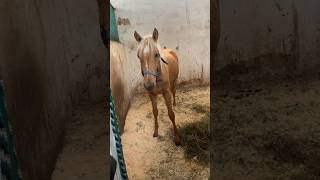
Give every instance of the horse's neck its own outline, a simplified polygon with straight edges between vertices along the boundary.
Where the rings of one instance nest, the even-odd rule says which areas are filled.
[[[163,56],[162,51],[162,49],[159,43],[157,43],[156,46],[159,52],[160,58],[164,57]],[[160,59],[160,63],[161,69],[163,68],[163,64],[164,64]]]
[[[164,63],[161,59],[160,62],[161,73],[165,73],[165,72],[167,68],[168,64]],[[162,55],[160,58],[162,59]]]

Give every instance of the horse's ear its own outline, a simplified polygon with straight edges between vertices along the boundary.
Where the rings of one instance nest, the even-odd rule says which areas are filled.
[[[155,27],[154,29],[153,33],[153,37],[154,41],[157,41],[158,39],[158,34],[159,36],[158,31]]]
[[[134,35],[134,36],[137,42],[139,42],[143,39],[142,38],[135,30]]]

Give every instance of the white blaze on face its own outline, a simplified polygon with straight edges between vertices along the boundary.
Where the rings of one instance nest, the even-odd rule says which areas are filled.
[[[149,43],[145,48],[144,46],[143,53],[146,57],[150,52],[150,48]],[[146,69],[150,68],[148,67],[148,63],[149,62],[145,61],[146,65]]]
[[[144,54],[147,54],[151,51],[150,50],[149,46],[146,46],[143,51]]]

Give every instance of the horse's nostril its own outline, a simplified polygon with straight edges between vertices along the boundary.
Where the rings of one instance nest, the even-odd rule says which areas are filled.
[[[153,86],[154,88],[154,83],[152,82],[148,82],[144,83],[144,85],[145,89],[150,90],[152,90]]]

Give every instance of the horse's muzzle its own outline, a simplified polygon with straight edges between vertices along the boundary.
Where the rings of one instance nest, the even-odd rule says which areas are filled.
[[[146,90],[151,91],[153,89],[154,85],[154,83],[152,82],[147,82],[143,84],[145,85],[144,86]]]

